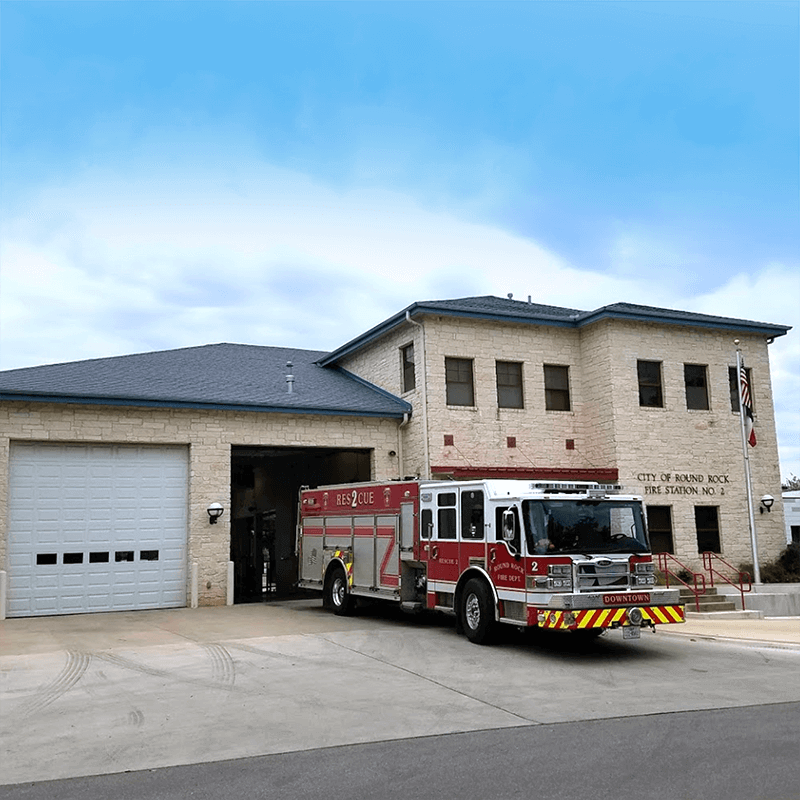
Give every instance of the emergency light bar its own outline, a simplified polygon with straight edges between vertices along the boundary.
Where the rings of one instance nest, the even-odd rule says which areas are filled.
[[[621,493],[621,488],[613,484],[600,484],[592,482],[536,482],[529,485],[530,490],[569,493],[584,493],[598,497],[613,494],[617,494]]]

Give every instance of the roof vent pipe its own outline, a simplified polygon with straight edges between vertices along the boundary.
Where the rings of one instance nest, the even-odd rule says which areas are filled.
[[[287,390],[289,394],[293,393],[293,387],[295,378],[292,372],[293,365],[291,361],[288,361],[286,365],[288,372],[286,376]]]

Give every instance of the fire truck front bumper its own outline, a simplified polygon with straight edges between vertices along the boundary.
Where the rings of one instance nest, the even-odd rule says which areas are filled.
[[[629,592],[598,594],[555,594],[543,599],[545,603],[528,606],[528,624],[542,628],[566,630],[584,630],[629,627],[654,627],[661,624],[685,623],[684,606],[678,602],[678,590],[669,589],[640,593]]]

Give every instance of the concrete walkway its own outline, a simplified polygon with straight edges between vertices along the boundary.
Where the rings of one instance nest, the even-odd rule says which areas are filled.
[[[716,615],[705,614],[695,618],[690,614],[685,623],[678,625],[669,625],[660,627],[658,632],[663,634],[726,641],[733,641],[750,645],[766,645],[785,648],[795,648],[800,650],[800,617],[756,618],[741,619],[736,617],[736,611],[729,616],[722,612]]]

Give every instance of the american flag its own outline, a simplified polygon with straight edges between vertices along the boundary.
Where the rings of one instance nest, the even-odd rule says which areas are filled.
[[[739,381],[740,389],[740,397],[742,412],[744,416],[745,432],[747,441],[751,447],[756,447],[756,437],[754,429],[754,422],[749,384],[747,377],[747,372],[742,361],[740,365]]]

